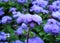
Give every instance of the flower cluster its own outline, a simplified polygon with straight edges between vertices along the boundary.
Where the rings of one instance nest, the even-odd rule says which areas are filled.
[[[29,38],[29,39],[28,43],[44,43],[43,39],[42,41],[41,38],[37,37],[32,37],[34,38]],[[24,42],[26,43],[26,41]]]
[[[60,1],[58,0],[56,1],[55,1],[52,3],[53,4],[48,6],[49,10],[53,13],[52,14],[53,17],[58,19],[59,21],[60,19],[59,17],[60,15],[59,11],[60,13]]]
[[[48,10],[43,9],[48,5],[48,1],[40,0],[36,0],[32,2],[33,5],[30,9],[31,13],[33,11],[37,13],[43,12],[44,13],[48,13]]]
[[[56,1],[55,1],[51,4],[53,5],[49,5],[49,9],[52,11],[59,11],[60,9],[60,1],[58,0]]]
[[[14,41],[11,43],[24,43],[22,41],[18,40]]]
[[[47,22],[44,27],[44,31],[47,33],[51,33],[51,34],[55,35],[60,33],[60,28],[57,21],[53,19],[48,19]]]
[[[35,14],[36,15],[26,14],[25,15],[19,12],[18,11],[16,15],[16,12],[14,16],[13,14],[14,19],[15,17],[16,19],[17,24],[21,24],[22,22],[22,25],[18,28],[16,32],[18,35],[22,33],[23,33],[23,29],[29,30],[28,29],[28,28],[27,24],[31,25],[29,26],[33,28],[35,27],[35,23],[36,24],[40,25],[42,22],[42,18],[39,16]],[[28,18],[28,16],[29,16],[29,17]],[[35,21],[35,19],[36,19],[36,20]]]
[[[4,12],[3,7],[0,7],[0,16],[3,16],[4,14]]]
[[[10,0],[0,0],[0,2],[8,2]]]
[[[8,42],[4,40],[8,40],[6,39],[11,36],[10,35],[9,33],[1,32],[0,33],[0,43],[9,43]],[[3,41],[4,41],[5,42],[3,42]]]
[[[27,0],[17,0],[18,3],[21,3],[23,4],[29,1]]]
[[[19,21],[24,20],[22,22],[26,23],[35,22],[36,22],[39,26],[42,21],[42,18],[40,16],[36,15],[25,14],[27,15],[23,15],[22,17],[17,18],[17,23],[22,23]],[[28,18],[28,16],[29,16],[29,17]],[[36,19],[38,20],[35,20]]]
[[[3,16],[1,22],[2,24],[11,23],[12,19],[12,18],[8,16],[4,16],[4,18]]]

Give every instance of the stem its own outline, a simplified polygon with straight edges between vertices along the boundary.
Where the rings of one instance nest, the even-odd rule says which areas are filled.
[[[28,29],[27,36],[27,43],[28,43],[29,37],[29,33],[30,29]]]
[[[52,43],[57,43],[55,41],[56,39],[54,35],[52,35]]]

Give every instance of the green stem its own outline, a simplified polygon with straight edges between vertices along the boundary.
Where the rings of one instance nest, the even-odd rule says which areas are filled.
[[[28,29],[27,36],[27,43],[28,43],[29,37],[29,33],[30,29]]]
[[[57,43],[55,41],[56,39],[54,35],[52,35],[52,43]]]
[[[29,31],[28,29],[27,38],[27,43],[28,43],[29,39]]]

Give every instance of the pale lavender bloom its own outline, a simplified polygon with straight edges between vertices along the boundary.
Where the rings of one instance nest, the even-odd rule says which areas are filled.
[[[48,19],[47,22],[47,24],[57,24],[57,21],[56,20],[52,18],[53,19]]]
[[[18,27],[18,29],[14,32],[18,35],[19,35],[23,34],[24,30],[28,31],[28,28],[26,24],[24,23],[22,23],[22,25]]]
[[[43,8],[39,6],[35,5],[33,5],[30,9],[31,13],[33,11],[37,13],[39,13],[43,11]]]
[[[29,14],[25,14],[27,15],[21,15],[17,18],[17,22],[18,24],[24,22],[24,23],[28,23],[32,21],[31,15]],[[29,16],[29,17],[28,18],[28,16]]]
[[[28,14],[26,14],[23,18],[23,22],[26,23],[28,23],[32,21],[32,15]]]
[[[0,16],[3,16],[4,15],[4,11],[0,11]]]
[[[3,7],[0,7],[0,16],[4,15],[4,12]]]
[[[17,35],[21,35],[22,34],[24,30],[20,27],[18,27],[18,28],[15,32]]]
[[[57,6],[59,9],[60,7],[60,1],[55,1],[51,4]]]
[[[53,5],[49,5],[48,7],[50,11],[57,11],[57,9],[58,11],[57,6]]]
[[[17,18],[23,15],[21,12],[12,12],[13,16],[13,18]]]
[[[32,4],[35,5],[39,5],[39,6],[44,8],[48,5],[48,1],[40,0],[35,0],[37,1],[33,1]]]
[[[49,9],[53,11],[57,11],[60,10],[60,1],[55,1],[52,3],[53,4],[49,6]]]
[[[50,12],[48,10],[44,10],[41,12],[46,13],[48,14]]]
[[[57,25],[60,26],[60,22],[57,22]]]
[[[14,7],[13,7],[9,9],[9,12],[15,12],[17,9]]]
[[[56,11],[57,12],[52,12],[52,16],[55,18],[59,19],[60,21],[60,12]]]
[[[24,43],[22,41],[18,40],[16,40],[15,43]]]
[[[44,13],[48,13],[48,10],[46,10],[41,7],[37,5],[33,5],[30,9],[30,12],[34,12],[33,11],[37,13],[41,13],[40,12]]]
[[[2,24],[11,23],[12,19],[10,16],[5,16],[3,17],[2,18],[2,22],[1,20]]]
[[[18,24],[22,23],[24,18],[23,16],[25,15],[22,15],[18,17],[16,21]]]
[[[23,43],[23,42],[19,40],[16,40],[11,43]]]
[[[55,35],[59,34],[60,30],[59,26],[55,24],[50,24],[49,26],[47,23],[44,27],[44,31],[47,33],[50,33]]]
[[[16,19],[18,20],[16,20],[18,24],[23,23],[21,22],[27,23],[25,24],[32,22],[36,22],[39,26],[41,22],[42,24],[42,18],[39,16],[35,14],[36,15],[25,14],[27,15],[22,15],[18,18]]]
[[[6,40],[7,39],[6,34],[5,32],[0,32],[0,40]]]
[[[51,4],[58,7],[56,7],[59,11],[60,7],[60,1],[55,1]]]
[[[3,0],[3,2],[8,2],[10,0]]]
[[[1,3],[3,0],[0,0]]]
[[[59,26],[60,26],[60,22],[52,18],[50,19],[48,19],[46,24],[50,24],[48,25],[52,24],[55,24]]]
[[[6,42],[0,41],[0,43],[9,43],[7,42]]]
[[[9,42],[4,42],[7,43]]]
[[[27,24],[23,23],[22,22],[21,28],[24,29],[28,30],[28,28]]]
[[[36,22],[39,26],[40,24],[41,22],[42,24],[42,18],[39,16],[35,14],[35,15],[26,14],[24,18],[24,23]]]
[[[42,18],[38,15],[36,15],[36,14],[32,16],[32,20],[38,24],[39,26],[42,22]]]
[[[23,4],[29,1],[27,0],[17,0],[18,3],[21,3]]]
[[[34,28],[35,27],[35,23],[33,22],[31,22],[30,25],[31,28]]]
[[[44,43],[44,42],[41,38],[37,37],[32,37],[34,38],[29,38],[28,43]],[[26,41],[24,42],[26,43]]]
[[[60,1],[60,0],[56,0],[59,1]]]
[[[50,34],[56,35],[60,33],[60,28],[57,23],[58,23],[56,20],[52,19],[48,19],[48,20],[44,27],[44,31],[47,33],[52,33]]]

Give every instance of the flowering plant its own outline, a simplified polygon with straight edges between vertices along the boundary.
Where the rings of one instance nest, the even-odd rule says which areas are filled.
[[[0,0],[0,43],[59,43],[60,41],[60,0]]]

